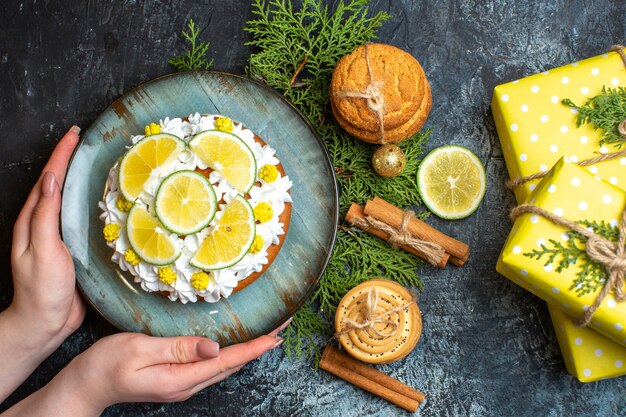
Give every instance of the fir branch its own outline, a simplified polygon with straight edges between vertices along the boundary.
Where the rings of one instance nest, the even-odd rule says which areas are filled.
[[[252,7],[254,18],[246,24],[244,30],[252,35],[252,39],[248,44],[258,47],[259,51],[250,56],[248,74],[283,92],[290,101],[297,105],[304,104],[306,108],[300,108],[315,125],[321,122],[328,102],[328,88],[321,89],[320,86],[327,86],[334,67],[339,58],[351,52],[354,48],[375,38],[375,32],[390,16],[382,11],[372,17],[368,17],[368,0],[339,1],[332,14],[322,0],[303,0],[300,8],[296,10],[290,0],[254,0]],[[299,88],[291,88],[297,79]],[[306,58],[305,66],[300,67]]]
[[[577,243],[577,235],[569,234],[570,238],[566,241],[565,245],[555,240],[551,239],[549,241],[553,247],[548,247],[545,245],[541,245],[541,250],[535,249],[532,252],[523,254],[526,256],[538,260],[545,256],[547,258],[544,266],[547,266],[556,262],[559,262],[555,270],[559,273],[571,266],[576,264],[580,258],[586,257],[584,246],[581,248]]]
[[[406,286],[422,288],[422,283],[415,271],[418,264],[414,256],[404,251],[392,249],[382,240],[357,229],[345,229],[339,228],[335,249],[326,271],[313,295],[310,299],[318,305],[324,314],[333,315],[340,300],[347,291],[366,280],[382,276],[393,279]]]
[[[562,101],[562,103],[577,110],[577,126],[579,127],[584,124],[589,123],[593,126],[594,130],[598,129],[602,130],[602,138],[599,144],[611,144],[619,148],[625,144],[626,140],[618,131],[618,125],[626,119],[626,88],[620,87],[613,89],[603,86],[601,94],[588,99],[583,106],[578,106],[567,98]]]
[[[199,41],[198,38],[200,31],[191,18],[187,25],[188,31],[183,30],[182,33],[183,38],[187,41],[189,49],[183,54],[171,58],[167,61],[171,65],[178,71],[183,71],[205,69],[210,69],[214,63],[213,58],[209,61],[207,58],[207,54],[210,44],[209,42]]]
[[[541,250],[535,249],[529,252],[523,254],[529,258],[539,260],[545,257],[546,261],[544,265],[557,264],[555,271],[559,273],[572,266],[578,266],[578,271],[576,277],[569,289],[575,291],[579,296],[597,291],[603,285],[607,278],[606,271],[604,267],[599,263],[590,259],[587,255],[585,248],[587,238],[575,232],[571,231],[567,233],[568,239],[564,244],[551,238],[549,242],[552,246],[541,245]],[[591,228],[594,233],[608,240],[616,242],[619,236],[619,230],[617,226],[613,226],[603,221],[599,222],[593,221],[583,220],[577,222],[586,227]]]
[[[596,292],[606,282],[606,270],[597,262],[590,261],[581,265],[581,269],[577,275],[577,279],[573,283],[569,290],[575,290],[577,294],[582,295],[588,293]]]
[[[317,365],[321,353],[315,342],[314,336],[318,334],[328,334],[331,328],[327,321],[326,321],[316,313],[315,308],[308,301],[294,314],[292,323],[283,331],[284,342],[283,346],[289,358],[295,355],[297,359],[312,357]]]
[[[333,70],[338,60],[358,46],[375,39],[377,30],[390,16],[382,11],[370,17],[367,9],[368,0],[339,0],[332,12],[322,0],[304,0],[298,9],[289,0],[254,0],[252,7],[253,16],[244,29],[253,37],[248,44],[256,47],[257,51],[251,56],[247,70],[248,75],[278,90],[304,113],[317,129],[325,143],[336,171],[340,190],[340,210],[342,217],[352,202],[361,202],[368,197],[379,196],[399,207],[407,208],[421,203],[415,180],[421,153],[430,132],[420,133],[400,144],[405,153],[407,164],[403,174],[387,180],[375,174],[370,165],[375,146],[354,139],[341,129],[332,116],[329,107],[329,85]],[[324,328],[320,323],[329,323],[340,300],[347,291],[367,279],[382,276],[396,280],[403,285],[421,288],[422,284],[415,268],[424,263],[407,252],[392,249],[383,241],[360,231],[340,226],[332,256],[319,284],[307,305],[295,315],[289,330],[285,333],[285,348],[289,356],[294,354],[298,357],[318,357],[320,351],[314,344],[316,334],[328,338],[330,327]],[[315,313],[314,308],[319,308],[321,315]],[[425,217],[427,213],[419,213],[418,217]]]
[[[321,126],[319,130],[326,144],[337,173],[338,184],[341,190],[340,199],[340,212],[344,215],[352,202],[361,202],[367,198],[378,196],[400,207],[407,208],[420,202],[419,193],[415,185],[416,181],[416,174],[426,142],[431,131],[420,132],[398,144],[404,151],[407,164],[401,175],[391,178],[383,178],[374,172],[371,166],[372,155],[378,146],[358,141],[348,136],[333,120]]]
[[[617,241],[619,237],[619,229],[603,220],[598,223],[597,221],[591,221],[583,220],[579,222],[579,223],[588,228],[591,228],[594,233],[608,240],[613,241]]]

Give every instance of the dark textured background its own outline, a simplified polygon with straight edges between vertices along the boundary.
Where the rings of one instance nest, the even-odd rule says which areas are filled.
[[[425,323],[423,336],[416,350],[402,362],[381,367],[383,371],[428,393],[428,399],[416,415],[457,416],[626,416],[626,378],[582,384],[566,373],[545,304],[497,274],[493,266],[510,227],[507,213],[514,203],[513,196],[502,187],[506,172],[489,105],[494,85],[605,52],[612,43],[625,42],[626,7],[623,1],[575,0],[516,1],[508,0],[372,0],[371,10],[386,10],[395,17],[382,28],[379,39],[409,51],[421,61],[433,88],[433,109],[426,126],[434,128],[429,148],[448,143],[462,144],[475,151],[485,163],[489,177],[487,193],[479,210],[467,220],[448,222],[431,219],[435,226],[470,243],[473,254],[467,266],[440,271],[424,267],[420,272],[426,287],[419,300]],[[139,83],[172,71],[165,61],[183,48],[178,33],[190,17],[202,27],[202,37],[213,42],[210,51],[216,69],[242,74],[251,50],[243,44],[248,38],[241,28],[251,16],[249,2],[232,0],[214,1],[45,1],[21,2],[10,0],[0,6],[0,234],[1,249],[0,310],[11,302],[9,254],[12,226],[27,195],[60,135],[74,123],[86,128],[116,97]],[[321,371],[313,373],[308,362],[290,361],[278,350],[245,367],[238,375],[203,391],[182,404],[127,404],[110,407],[105,416],[249,416],[253,415],[300,416],[398,416],[406,413]],[[47,383],[69,360],[99,338],[116,330],[91,310],[80,330],[63,344],[0,408],[4,409]]]

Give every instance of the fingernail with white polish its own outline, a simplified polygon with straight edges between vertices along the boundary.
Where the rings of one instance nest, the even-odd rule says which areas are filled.
[[[220,347],[218,343],[210,340],[204,340],[197,343],[197,351],[198,355],[202,358],[208,359],[217,357],[219,355],[219,351]]]
[[[78,134],[80,133],[81,129],[79,126],[75,125],[73,125],[69,130],[73,133]]]
[[[42,186],[41,184],[43,194],[46,196],[51,196],[53,193],[55,185],[56,187],[56,182],[54,174],[49,171],[44,174],[44,175],[42,179]]]

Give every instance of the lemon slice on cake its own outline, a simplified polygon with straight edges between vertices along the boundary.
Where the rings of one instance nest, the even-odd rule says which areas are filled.
[[[252,187],[256,179],[256,161],[252,151],[241,138],[231,133],[215,130],[199,132],[189,143],[190,148],[211,168],[221,174],[225,180],[243,194],[246,194]]]
[[[147,185],[151,183],[155,178],[154,172],[158,172],[160,168],[168,165],[177,158],[180,153],[185,149],[185,142],[173,135],[166,133],[147,136],[138,142],[126,152],[121,161],[119,171],[119,184],[120,190],[127,201],[133,201],[137,199]]]
[[[164,229],[156,218],[152,216],[144,206],[140,204],[135,204],[131,209],[128,215],[127,222],[127,233],[129,242],[132,248],[142,260],[150,264],[157,265],[167,265],[172,263],[180,256],[181,252],[179,248],[170,240],[168,232]]]
[[[481,161],[476,155],[466,148],[454,145],[450,145],[437,148],[430,152],[423,160],[418,171],[418,188],[424,204],[437,216],[447,219],[460,219],[468,216],[476,210],[484,195],[486,187],[486,180],[485,171]]]
[[[212,186],[206,177],[197,172],[189,170],[182,170],[174,173],[165,178],[157,191],[155,199],[155,212],[158,218],[167,229],[181,235],[188,235],[196,232],[209,225],[215,214],[217,207],[216,196]]]
[[[238,195],[226,207],[216,226],[201,244],[196,254],[190,262],[193,266],[205,270],[212,270],[226,268],[238,262],[248,251],[254,241],[255,233],[255,219],[251,206],[242,196]]]

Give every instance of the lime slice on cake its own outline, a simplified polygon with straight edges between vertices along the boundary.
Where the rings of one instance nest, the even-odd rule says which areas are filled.
[[[445,219],[460,219],[468,216],[476,210],[484,195],[486,187],[486,180],[485,171],[481,161],[476,155],[466,148],[454,145],[450,145],[434,149],[423,160],[418,171],[418,188],[424,203],[434,214]]]
[[[221,174],[225,180],[243,194],[246,194],[252,187],[256,179],[256,162],[252,150],[247,146],[245,142],[236,135],[226,132],[214,130],[209,130],[197,134],[189,143],[190,148],[211,168]]]
[[[156,194],[155,201],[155,211],[158,218],[167,229],[181,235],[188,235],[196,232],[207,226],[214,217],[217,207],[216,196],[212,186],[206,177],[196,171],[184,170],[175,172],[163,180]]]
[[[194,257],[190,262],[193,266],[205,270],[212,270],[225,268],[235,264],[247,253],[254,240],[255,234],[255,219],[251,206],[242,196],[238,195],[226,207],[219,221],[214,229],[203,241]]]
[[[133,201],[137,199],[144,189],[155,177],[152,173],[160,168],[168,165],[177,158],[180,153],[185,149],[185,143],[179,138],[170,134],[158,134],[147,136],[138,142],[126,152],[121,161],[119,171],[119,182],[120,190],[127,201]]]
[[[130,211],[127,220],[127,233],[129,242],[132,248],[143,261],[155,265],[167,265],[172,263],[180,256],[181,252],[179,248],[170,240],[168,232],[164,229],[156,218],[151,215],[145,207],[139,204],[135,204]]]

